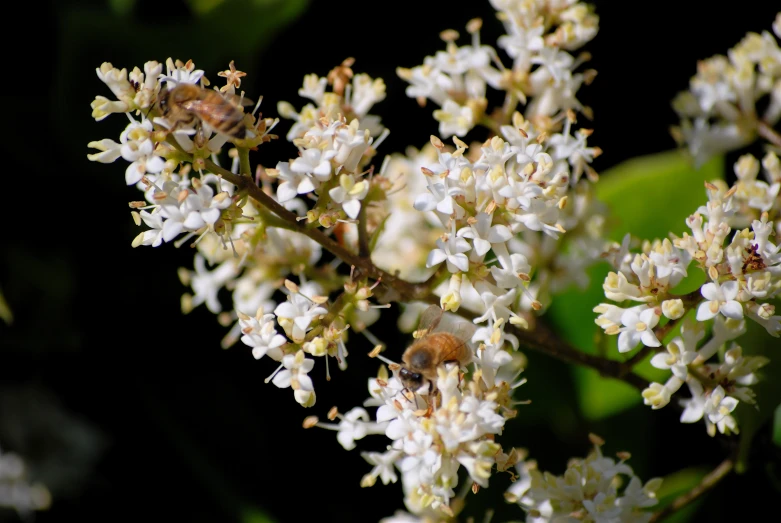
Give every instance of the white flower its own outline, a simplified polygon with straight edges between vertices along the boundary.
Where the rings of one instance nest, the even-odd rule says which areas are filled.
[[[662,311],[665,317],[672,320],[679,319],[685,314],[686,310],[683,303],[682,299],[671,299],[662,302]]]
[[[474,115],[472,109],[468,106],[462,106],[451,99],[447,99],[441,109],[434,111],[434,119],[440,122],[439,129],[439,134],[444,138],[455,135],[460,137],[466,135],[466,133],[474,127]]]
[[[279,318],[279,323],[285,330],[288,335],[297,343],[304,341],[307,332],[312,321],[324,315],[329,311],[323,307],[318,305],[300,293],[293,293],[288,296],[288,301],[282,303],[275,308],[274,313]]]
[[[336,154],[336,150],[328,150],[324,151],[316,147],[312,147],[302,151],[301,156],[293,160],[290,164],[290,169],[293,173],[311,175],[319,181],[323,182],[331,179],[332,169],[330,161]]]
[[[461,195],[465,192],[457,186],[449,186],[447,177],[440,182],[434,182],[435,176],[426,176],[428,193],[418,194],[414,202],[414,208],[419,211],[436,211],[445,215],[451,215],[455,212],[457,218],[463,215],[464,209],[454,201],[454,197]]]
[[[206,267],[205,258],[200,254],[196,254],[194,263],[195,271],[191,277],[191,284],[194,294],[191,306],[195,307],[204,302],[211,313],[221,313],[222,306],[219,300],[218,295],[219,290],[238,275],[238,270],[233,260],[226,261],[221,264],[213,271],[209,272]]]
[[[618,342],[618,348],[621,353],[627,352],[636,347],[638,343],[642,342],[644,346],[657,347],[661,345],[653,331],[660,318],[661,312],[658,308],[648,308],[638,314],[637,311],[630,309],[624,312],[620,320],[624,326],[620,331]]]
[[[295,172],[291,169],[289,162],[279,162],[276,167],[276,175],[282,181],[277,188],[277,199],[282,203],[286,202],[293,199],[300,194],[306,194],[316,190],[315,181],[305,173]]]
[[[213,226],[220,217],[223,210],[230,206],[231,200],[227,192],[222,192],[215,195],[211,186],[203,184],[194,191],[185,188],[176,195],[176,199],[168,198],[165,203],[161,203],[163,215],[166,219],[163,225],[163,235],[165,241],[169,241],[183,231],[197,231],[208,224]]]
[[[88,147],[96,149],[101,152],[91,154],[87,154],[90,161],[95,161],[101,163],[111,163],[121,156],[121,149],[122,145],[109,139],[101,139],[103,140],[89,142]]]
[[[329,192],[330,197],[337,203],[341,204],[346,214],[353,219],[357,219],[361,206],[361,200],[368,194],[369,186],[369,182],[365,180],[356,183],[353,175],[349,174],[342,174],[339,178],[339,186],[332,188]]]
[[[502,266],[501,268],[494,266],[490,270],[498,286],[504,289],[511,289],[522,286],[525,281],[529,281],[529,274],[531,267],[524,255],[515,253],[508,256],[499,256],[497,252],[498,258]]]
[[[673,374],[681,380],[685,380],[688,374],[688,366],[697,358],[698,354],[696,350],[690,350],[686,345],[681,337],[677,337],[667,344],[667,352],[656,354],[651,360],[651,364],[655,367],[661,369],[668,369],[672,370]]]
[[[372,452],[362,452],[361,455],[368,463],[374,466],[368,477],[375,478],[380,477],[383,484],[396,483],[398,479],[396,474],[394,468],[396,462],[402,454],[399,450],[391,450],[384,453]]]
[[[727,396],[723,388],[719,385],[711,392],[708,399],[705,404],[704,411],[707,415],[710,422],[719,426],[719,431],[724,434],[724,428],[730,425],[721,425],[725,418],[735,409],[739,402],[738,400],[730,396]],[[734,430],[734,427],[728,427],[730,428]]]
[[[504,293],[492,289],[491,291],[481,292],[480,297],[485,308],[482,315],[474,319],[474,323],[482,323],[490,318],[495,322],[501,319],[508,320],[512,314],[510,307],[515,300],[516,290],[512,289]]]
[[[265,314],[245,319],[239,319],[242,334],[241,341],[252,348],[252,354],[255,359],[259,359],[266,355],[276,361],[281,361],[283,358],[283,353],[280,347],[286,343],[287,339],[278,333],[274,325],[274,314]]]
[[[464,253],[472,248],[465,239],[459,237],[454,234],[449,234],[444,242],[440,237],[436,242],[437,248],[432,250],[427,257],[426,264],[429,268],[440,264],[446,260],[448,272],[455,273],[460,271],[465,272],[469,270],[469,261],[467,257]]]
[[[166,61],[166,75],[160,74],[160,78],[161,82],[165,82],[169,89],[175,87],[178,83],[198,84],[204,74],[204,70],[196,69],[193,63],[190,59],[185,64],[178,60],[175,63],[170,57]]]
[[[365,409],[359,407],[355,407],[342,416],[338,426],[337,440],[342,445],[345,450],[352,450],[355,446],[355,441],[361,439],[371,432],[369,430],[372,425],[368,413]]]
[[[725,282],[720,285],[715,282],[710,282],[702,286],[701,292],[703,296],[707,301],[703,302],[698,308],[696,317],[698,321],[706,321],[711,319],[719,313],[723,314],[725,317],[733,319],[741,319],[743,316],[743,309],[741,303],[735,300],[739,290],[739,286],[738,282],[733,280]]]
[[[153,127],[151,121],[144,119],[140,122],[133,120],[120,135],[120,144],[108,139],[95,142],[90,142],[89,146],[102,152],[88,155],[88,159],[102,163],[111,163],[119,156],[131,163],[126,170],[126,185],[134,185],[140,181],[142,177],[148,173],[157,174],[162,170],[165,164],[165,160],[159,156],[155,155],[155,145],[151,138]]]
[[[285,368],[275,374],[272,381],[278,388],[284,388],[291,387],[295,390],[313,391],[313,383],[307,373],[312,370],[314,364],[314,360],[307,358],[301,349],[295,354],[287,354],[282,359],[282,366]]]
[[[483,212],[479,212],[475,218],[470,218],[469,225],[458,230],[457,236],[465,238],[471,239],[474,246],[474,251],[478,256],[483,256],[491,249],[491,245],[507,242],[513,235],[508,227],[500,224],[492,226],[493,215]]]
[[[132,245],[135,247],[139,245],[151,245],[156,248],[164,241],[163,228],[163,216],[160,208],[156,208],[152,213],[144,210],[139,213],[140,218],[150,229],[142,232],[134,239]]]

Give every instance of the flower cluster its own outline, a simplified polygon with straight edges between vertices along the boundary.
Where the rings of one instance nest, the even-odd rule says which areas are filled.
[[[368,337],[385,366],[369,382],[369,400],[341,414],[335,406],[328,414],[329,423],[310,415],[303,426],[336,430],[339,443],[348,451],[369,434],[387,438],[384,452],[362,452],[371,467],[360,485],[402,482],[407,511],[385,521],[438,521],[456,516],[465,492],[488,486],[491,474],[516,468],[522,476],[507,495],[527,511],[529,521],[648,521],[659,479],[642,485],[625,462],[603,457],[598,441],[588,458],[572,462],[563,478],[541,473],[515,449],[504,450],[498,439],[519,402],[512,397],[525,366],[518,338],[534,335],[537,318],[565,287],[588,284],[587,268],[605,258],[615,267],[602,285],[609,303],[597,305],[597,324],[617,339],[621,354],[640,348],[627,367],[656,351],[651,364],[672,373],[666,384],[653,383],[641,394],[652,408],[664,407],[685,382],[692,398],[683,400],[682,422],[705,421],[709,433],[738,431],[732,413],[739,401],[754,402],[753,385],[766,358],[744,355],[736,341],[751,319],[774,336],[781,334],[781,321],[771,301],[781,292],[781,250],[770,238],[781,231],[781,162],[772,151],[761,160],[745,155],[735,164],[736,184],[707,183],[708,202],[686,220],[690,234],[642,243],[640,252],[630,252],[630,235],[619,245],[605,240],[605,209],[594,197],[592,187],[599,177],[590,164],[601,151],[587,143],[593,131],[577,126],[577,114],[592,115],[576,98],[580,85],[590,83],[595,71],[576,72],[589,56],[570,54],[595,36],[598,20],[591,7],[575,0],[491,0],[506,31],[495,48],[480,42],[481,20],[468,22],[471,45],[459,47],[455,30],[441,33],[447,49],[425,59],[422,65],[398,71],[413,99],[435,102],[439,134],[422,147],[374,161],[388,131],[371,111],[385,96],[385,82],[353,71],[350,57],[325,75],[307,74],[298,93],[308,101],[299,109],[287,101],[276,104],[279,116],[293,122],[285,138],[297,148],[297,157],[252,169],[249,152],[272,140],[277,120],[243,110],[242,73],[231,63],[218,90],[191,61],[149,62],[129,73],[105,63],[96,72],[117,100],[98,96],[92,106],[96,121],[121,112],[131,121],[118,138],[91,142],[90,160],[104,163],[125,160],[125,183],[143,192],[143,200],[129,203],[135,223],[146,227],[133,241],[133,247],[190,242],[196,250],[193,270],[180,269],[180,281],[191,290],[181,299],[184,312],[204,304],[228,330],[223,347],[242,341],[256,359],[272,359],[277,367],[265,381],[292,390],[296,402],[307,408],[317,404],[311,372],[320,357],[330,380],[330,359],[346,370],[350,331]],[[749,37],[726,58],[705,62],[690,91],[675,102],[685,118],[679,132],[699,159],[725,147],[736,147],[781,119],[779,47],[768,33]],[[399,329],[412,332],[427,304],[439,310],[444,332],[460,331],[457,362],[429,347],[430,368],[416,387],[407,353],[398,364],[382,355],[383,342],[369,330],[392,301],[403,305]],[[692,281],[693,267],[709,278],[696,292],[678,294],[679,285]],[[489,108],[488,87],[506,95],[502,107]],[[482,142],[460,140],[478,126],[490,136]],[[754,103],[770,93],[767,111],[757,118]],[[212,114],[216,107],[232,121],[230,130]],[[497,47],[511,59],[512,67],[503,66]],[[434,335],[421,324],[416,337]]]
[[[641,253],[629,253],[629,238],[612,248],[609,258],[617,272],[610,272],[603,286],[607,299],[634,304],[624,308],[603,302],[593,310],[600,314],[596,322],[609,334],[618,334],[619,352],[629,352],[641,344],[646,347],[633,357],[633,362],[650,351],[658,352],[650,361],[654,367],[672,372],[665,384],[654,382],[642,392],[645,403],[655,409],[663,408],[685,382],[692,397],[678,401],[684,408],[680,421],[690,423],[704,419],[708,435],[737,433],[739,429],[732,413],[740,401],[755,404],[752,386],[761,378],[757,371],[769,362],[764,356],[746,356],[735,340],[745,333],[747,318],[762,326],[772,336],[781,337],[781,315],[776,315],[773,301],[781,291],[781,248],[770,240],[781,232],[781,161],[771,149],[760,161],[751,154],[742,155],[734,165],[735,182],[730,186],[722,180],[706,183],[708,201],[685,220],[690,231],[671,240],[644,242]],[[674,133],[700,164],[712,155],[748,144],[759,134],[775,143],[780,139],[772,128],[781,118],[781,51],[775,38],[767,31],[762,34],[749,33],[729,54],[702,61],[688,91],[680,94],[673,105],[683,121]],[[674,287],[689,275],[692,266],[705,273],[706,280],[697,291],[677,296]],[[766,94],[770,97],[763,115],[758,115],[756,105]],[[680,324],[680,334],[663,346],[664,338]],[[772,28],[781,37],[781,12]],[[712,361],[720,352],[720,362]]]
[[[650,521],[651,513],[644,510],[657,504],[656,493],[661,486],[662,480],[656,477],[643,484],[626,462],[631,456],[625,452],[618,453],[619,461],[603,456],[600,446],[604,443],[592,435],[594,448],[585,459],[574,459],[569,462],[567,470],[560,476],[538,471],[535,461],[524,461],[516,466],[519,477],[504,495],[508,501],[520,505],[527,513],[527,522],[540,523],[569,520],[592,522],[644,523]]]
[[[344,369],[347,352],[344,342],[347,328],[361,330],[378,318],[368,303],[373,286],[337,274],[335,264],[319,265],[322,246],[269,212],[223,176],[239,174],[242,161],[236,148],[229,150],[230,170],[220,171],[219,154],[231,137],[199,123],[198,117],[186,126],[159,116],[155,95],[185,83],[207,91],[208,79],[190,62],[168,60],[166,74],[158,62],[147,62],[142,73],[137,67],[130,75],[106,62],[96,72],[120,100],[109,103],[99,96],[93,116],[100,121],[112,112],[125,112],[131,121],[116,143],[108,138],[89,144],[100,151],[88,157],[94,161],[109,163],[121,158],[131,163],[126,170],[126,182],[144,191],[145,201],[130,203],[135,222],[148,227],[133,240],[133,246],[157,246],[175,240],[178,245],[195,238],[194,271],[180,270],[180,279],[194,291],[181,301],[185,313],[202,303],[224,323],[234,325],[223,342],[226,347],[241,339],[259,360],[264,355],[280,363],[276,372],[267,380],[282,388],[292,387],[296,400],[307,407],[315,404],[315,393],[307,374],[313,367],[313,356],[334,357]],[[371,132],[381,132],[377,118],[367,114],[369,107],[384,96],[383,82],[357,74],[347,86],[343,81],[353,74],[345,63],[333,73],[332,83],[341,94],[325,91],[327,79],[308,76],[300,93],[318,104],[306,106],[298,113],[281,103],[281,114],[298,120],[287,137],[299,146],[300,157],[258,173],[265,188],[277,180],[277,200],[289,211],[329,227],[342,225],[345,243],[370,186],[359,171],[373,154]],[[246,125],[251,135],[244,145],[253,146],[276,137],[268,133],[277,122],[252,115]],[[228,104],[243,74],[232,66],[220,74],[228,80],[218,96]],[[345,289],[340,308],[328,311],[327,296],[336,289]],[[218,295],[223,288],[232,292],[232,305],[227,313]],[[321,195],[318,206],[310,210],[300,196]],[[372,184],[383,192],[383,180],[377,175]]]
[[[0,451],[0,507],[11,508],[15,510],[21,515],[26,515],[32,511],[48,509],[51,503],[51,496],[46,486],[40,483],[31,483],[28,477],[29,475],[23,459],[15,453]]]
[[[472,40],[471,45],[460,47],[456,44],[459,34],[451,29],[441,34],[447,49],[425,58],[423,65],[396,70],[399,76],[410,84],[406,92],[423,106],[429,99],[441,108],[434,111],[434,117],[439,123],[439,132],[443,137],[462,136],[477,125],[494,117],[488,110],[487,87],[506,92],[510,104],[529,102],[526,108],[526,117],[540,129],[546,131],[555,126],[556,118],[568,110],[582,111],[590,116],[590,110],[577,100],[576,93],[581,85],[594,77],[594,71],[575,72],[589,57],[585,54],[575,58],[566,51],[580,48],[597,34],[598,19],[589,5],[575,1],[541,1],[491,0],[508,33],[499,38],[498,45],[513,61],[512,67],[504,67],[494,47],[482,44],[480,38],[481,20],[475,19],[466,26]]]
[[[697,73],[690,81],[690,90],[681,92],[674,100],[673,107],[681,119],[681,125],[673,128],[673,135],[679,143],[687,145],[690,153],[698,164],[704,163],[709,157],[739,148],[753,142],[758,135],[767,136],[766,131],[776,125],[781,119],[781,49],[776,38],[781,38],[781,12],[771,27],[775,36],[766,30],[762,34],[750,33],[725,56],[717,55],[698,63]]]
[[[708,433],[713,435],[717,426],[721,433],[738,431],[731,413],[740,399],[753,404],[753,393],[746,387],[757,382],[755,371],[768,362],[765,357],[745,356],[737,345],[726,351],[722,365],[706,364],[720,348],[745,333],[745,319],[753,320],[774,336],[781,336],[781,316],[777,315],[772,301],[781,291],[781,249],[769,240],[776,230],[768,215],[778,216],[781,206],[776,196],[779,189],[777,156],[770,152],[763,161],[769,183],[756,180],[760,163],[751,155],[742,156],[735,164],[736,182],[730,189],[723,183],[707,185],[708,202],[685,220],[691,232],[673,240],[645,242],[640,253],[629,253],[629,236],[621,246],[615,245],[610,257],[617,271],[609,274],[603,285],[606,297],[617,302],[629,302],[634,304],[626,308],[602,302],[593,310],[601,314],[596,321],[608,334],[618,334],[618,351],[628,352],[641,345],[660,352],[650,361],[655,367],[671,371],[673,375],[665,384],[653,383],[642,393],[646,403],[657,409],[669,404],[672,395],[686,382],[693,398],[682,402],[686,407],[680,421],[693,422],[705,417]],[[674,289],[688,274],[692,266],[704,272],[708,281],[698,290],[685,295],[676,295]],[[679,335],[662,348],[663,337],[690,311]],[[706,325],[713,325],[709,339],[702,343]]]
[[[436,384],[426,385],[416,392],[405,388],[398,377],[400,365],[391,363],[392,376],[385,366],[381,367],[378,377],[369,380],[370,399],[343,415],[332,409],[328,419],[340,418],[338,424],[321,423],[314,417],[305,420],[305,427],[317,426],[338,431],[337,439],[347,451],[355,447],[355,441],[371,434],[385,435],[390,441],[385,452],[363,452],[362,456],[374,468],[360,481],[363,487],[373,486],[378,478],[385,484],[398,482],[397,469],[400,473],[407,509],[418,517],[436,519],[453,513],[451,503],[455,497],[459,480],[458,471],[463,465],[474,488],[487,487],[493,467],[502,472],[516,463],[516,453],[505,454],[494,438],[501,433],[506,421],[516,415],[511,396],[512,390],[524,382],[517,380],[518,370],[511,376],[507,365],[507,375],[487,376],[478,369],[467,377],[457,365],[444,365],[437,368]],[[376,407],[374,421],[364,407]]]

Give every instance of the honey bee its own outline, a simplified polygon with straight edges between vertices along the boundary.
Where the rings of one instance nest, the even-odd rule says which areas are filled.
[[[399,378],[401,382],[408,390],[415,391],[428,381],[430,394],[436,390],[437,368],[442,364],[453,362],[461,366],[467,365],[472,360],[472,354],[467,342],[471,337],[475,329],[473,325],[464,322],[460,323],[453,333],[442,331],[435,332],[443,316],[443,310],[433,304],[423,312],[417,333],[419,338],[407,348],[402,357],[403,363],[399,372]]]
[[[170,89],[164,88],[160,93],[158,99],[158,105],[161,115],[171,122],[171,131],[182,125],[192,125],[199,121],[207,125],[215,131],[237,139],[245,139],[247,130],[244,121],[244,113],[242,107],[254,104],[251,100],[213,90],[203,88],[197,85],[185,83],[181,83]]]

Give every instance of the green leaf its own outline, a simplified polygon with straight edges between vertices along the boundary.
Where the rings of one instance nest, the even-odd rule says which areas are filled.
[[[224,0],[190,0],[186,3],[188,3],[191,9],[194,13],[198,15],[202,15],[207,13],[218,7],[226,1]]]
[[[702,468],[692,468],[694,467],[681,470],[664,477],[661,489],[656,493],[660,503],[652,508],[657,511],[673,502],[679,496],[691,490],[699,484],[708,471]],[[664,519],[665,523],[684,523],[692,519],[702,501],[702,498],[695,501]]]
[[[723,179],[724,161],[722,157],[714,158],[698,169],[694,168],[679,151],[670,151],[629,160],[604,172],[595,187],[596,197],[606,203],[610,210],[610,219],[617,222],[608,237],[619,242],[627,232],[635,237],[643,239],[666,238],[670,232],[680,235],[686,228],[685,219],[707,200],[703,182]]]
[[[251,508],[244,511],[241,518],[241,523],[274,523],[274,520],[270,518],[267,514],[255,508]]]
[[[738,473],[745,472],[753,438],[759,429],[766,423],[773,423],[773,439],[778,445],[781,440],[781,427],[779,427],[779,409],[781,409],[781,380],[775,378],[781,374],[781,360],[777,357],[778,353],[779,339],[770,336],[764,328],[752,321],[747,321],[747,333],[736,341],[742,348],[745,356],[765,356],[770,360],[768,364],[760,369],[757,373],[760,379],[758,383],[751,387],[756,394],[757,405],[749,405],[744,402],[740,402],[734,413],[740,432],[740,441],[738,457],[735,468]]]
[[[774,414],[774,422],[772,436],[772,440],[777,446],[781,447],[781,403],[776,408]]]
[[[391,215],[389,214],[383,218],[383,219],[373,232],[369,240],[369,252],[374,252],[376,245],[384,230],[388,219]]]
[[[667,238],[670,232],[680,235],[685,229],[685,219],[706,201],[704,182],[723,178],[723,158],[716,158],[696,170],[678,150],[632,159],[604,172],[595,187],[596,196],[609,207],[609,222],[614,226],[607,237],[620,242],[626,233],[641,239]],[[593,321],[597,318],[592,308],[606,300],[601,286],[610,268],[605,264],[599,264],[589,270],[590,284],[586,290],[571,289],[556,296],[546,316],[558,333],[571,344],[588,353],[597,354],[614,359],[622,359],[617,352],[616,337],[606,337]],[[591,369],[576,367],[571,370],[578,392],[577,396],[583,416],[593,420],[605,418],[639,403],[642,399],[638,391],[621,382],[605,379]],[[650,366],[650,355],[634,369],[637,373],[651,380],[662,379],[668,374]],[[696,288],[701,277],[693,270],[688,278],[679,284],[679,289]]]
[[[128,14],[132,12],[136,4],[136,0],[108,0],[108,4],[112,11],[118,15],[123,16]]]
[[[13,323],[13,313],[2,292],[0,289],[0,317],[5,323],[9,325]]]

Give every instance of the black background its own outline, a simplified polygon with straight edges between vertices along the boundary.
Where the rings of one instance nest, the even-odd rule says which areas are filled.
[[[222,350],[219,344],[225,330],[203,306],[186,316],[180,313],[177,267],[193,264],[189,248],[130,248],[136,232],[125,203],[140,194],[124,184],[124,162],[108,165],[87,162],[87,141],[116,137],[126,124],[121,114],[95,123],[88,105],[96,95],[111,96],[93,72],[105,60],[129,68],[188,49],[188,40],[209,41],[210,34],[193,31],[184,3],[141,1],[126,20],[139,32],[114,38],[100,22],[110,16],[104,2],[68,2],[31,4],[19,27],[31,37],[8,46],[5,54],[2,218],[0,285],[16,316],[13,326],[0,325],[0,445],[27,455],[34,472],[50,484],[56,498],[51,511],[37,515],[37,521],[118,521],[156,517],[188,521],[237,521],[245,509],[259,507],[278,521],[376,521],[402,507],[400,484],[361,489],[358,480],[371,468],[355,451],[345,452],[330,432],[300,428],[305,415],[323,415],[334,404],[344,412],[366,398],[366,378],[375,374],[377,362],[362,356],[371,346],[359,339],[351,350],[350,368],[326,384],[321,362],[313,372],[318,398],[314,409],[301,409],[287,391],[262,382],[274,368],[270,361],[256,362],[245,345]],[[743,1],[723,9],[708,1],[596,2],[601,31],[589,47],[598,76],[578,97],[595,111],[591,143],[605,150],[594,166],[600,171],[631,157],[674,148],[667,128],[677,120],[668,103],[695,72],[696,60],[724,52],[748,31],[769,30],[776,11],[771,2]],[[277,100],[303,105],[296,93],[305,73],[323,74],[350,55],[356,58],[355,70],[386,79],[388,98],[374,109],[392,133],[380,152],[402,151],[406,145],[422,146],[437,128],[429,113],[403,94],[406,86],[394,73],[397,66],[411,67],[443,47],[437,33],[450,27],[459,30],[475,15],[484,18],[483,42],[494,45],[500,29],[487,2],[453,3],[400,0],[388,3],[314,0],[298,20],[269,37],[271,44],[260,52],[247,53],[237,67],[250,73],[242,86],[250,96],[264,95],[263,113],[275,116]],[[712,469],[727,453],[721,441],[708,438],[701,423],[681,426],[673,409],[654,412],[639,406],[603,423],[585,423],[574,410],[566,366],[530,353],[529,382],[518,394],[535,402],[508,429],[501,441],[529,448],[542,468],[561,474],[569,457],[585,455],[589,447],[586,435],[593,431],[608,439],[607,453],[628,449],[634,456],[630,462],[642,479],[665,475],[691,464]],[[696,519],[710,521],[760,513],[774,494],[768,477],[767,428],[757,436],[758,462],[745,476],[728,478],[708,499]],[[522,516],[501,500],[509,478],[493,477],[491,488],[470,499],[470,512],[480,520],[486,507],[497,508],[496,522]],[[215,40],[209,56],[173,55],[192,59],[213,80],[234,56],[221,40]],[[295,153],[284,140],[263,147],[254,160],[270,165]],[[372,330],[383,339],[404,345],[390,320]],[[150,41],[143,28],[170,27],[176,25],[165,37]],[[378,449],[380,438],[366,438],[358,449]],[[283,119],[279,132],[284,135],[290,125]],[[30,40],[43,50],[33,53]]]

